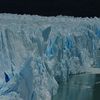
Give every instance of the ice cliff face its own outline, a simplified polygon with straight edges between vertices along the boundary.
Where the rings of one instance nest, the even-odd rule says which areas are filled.
[[[56,92],[59,85],[59,81],[66,81],[68,78],[70,74],[76,74],[84,72],[86,72],[87,67],[90,67],[94,65],[99,65],[96,61],[96,54],[100,49],[100,19],[98,18],[84,18],[64,17],[60,16],[54,17],[44,17],[36,16],[22,15],[0,14],[0,100],[51,100],[52,94],[53,96]],[[6,73],[6,77],[5,75],[4,73]]]

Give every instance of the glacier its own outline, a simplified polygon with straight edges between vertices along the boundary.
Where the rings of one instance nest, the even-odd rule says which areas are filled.
[[[52,95],[55,95],[59,86],[59,81],[64,82],[68,81],[70,75],[79,74],[87,72],[87,68],[90,68],[94,66],[100,67],[100,32],[100,18],[95,17],[93,18],[77,18],[65,16],[47,17],[40,16],[36,15],[26,15],[8,14],[2,13],[4,14],[0,14],[0,100],[52,100]]]

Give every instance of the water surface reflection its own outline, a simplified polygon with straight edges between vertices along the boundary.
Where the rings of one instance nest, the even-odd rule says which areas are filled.
[[[54,95],[52,100],[100,100],[100,75],[88,74],[83,74],[79,75],[71,76],[69,80],[66,84],[60,84],[60,86],[58,90],[58,92],[55,96]]]

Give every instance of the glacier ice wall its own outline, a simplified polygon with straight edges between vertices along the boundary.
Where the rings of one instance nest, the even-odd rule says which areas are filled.
[[[96,18],[77,18],[64,16],[50,17],[43,17],[37,16],[23,15],[1,14],[0,15],[0,100],[51,100],[52,94],[53,96],[56,92],[59,85],[59,81],[66,81],[68,78],[70,74],[77,74],[85,72],[88,67],[92,67],[94,65],[100,66],[99,65],[96,60],[96,54],[100,49],[100,19],[95,17]],[[10,80],[6,82],[4,73],[6,73],[8,76]]]

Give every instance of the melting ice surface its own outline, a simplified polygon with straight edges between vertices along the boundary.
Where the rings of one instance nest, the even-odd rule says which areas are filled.
[[[65,82],[70,78],[69,76],[73,74],[78,74],[86,72],[87,68],[95,65],[100,68],[100,56],[98,56],[100,48],[100,19],[95,17],[96,18],[77,18],[64,16],[50,17],[43,17],[37,16],[23,15],[1,14],[0,15],[0,100],[50,100],[52,99],[52,95],[56,94],[59,87],[59,81]],[[90,78],[86,78],[87,81]]]

